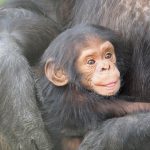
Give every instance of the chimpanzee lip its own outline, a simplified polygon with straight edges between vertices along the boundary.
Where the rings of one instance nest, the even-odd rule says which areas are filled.
[[[99,83],[95,85],[97,86],[101,86],[112,87],[119,81],[117,80],[113,81],[112,81],[105,83],[107,84],[103,83],[105,84],[99,84]]]
[[[110,82],[106,84],[102,85],[103,86],[111,87],[116,86],[114,85],[118,82],[116,81],[112,82]]]

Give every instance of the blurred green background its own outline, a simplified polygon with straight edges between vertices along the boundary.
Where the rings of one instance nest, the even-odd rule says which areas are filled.
[[[13,2],[15,0],[0,0],[0,5],[4,4],[6,2],[11,2],[12,1]]]
[[[6,0],[0,0],[0,5],[4,3]]]

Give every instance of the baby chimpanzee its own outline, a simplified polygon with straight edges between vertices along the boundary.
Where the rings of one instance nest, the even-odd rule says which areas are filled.
[[[40,81],[45,99],[42,103],[43,117],[45,123],[54,140],[55,146],[56,149],[73,150],[77,148],[84,133],[81,137],[77,137],[75,133],[80,130],[86,133],[87,131],[96,127],[102,121],[109,118],[121,116],[138,111],[150,110],[150,106],[148,103],[132,102],[126,101],[118,96],[117,96],[124,76],[129,66],[129,54],[125,44],[117,33],[107,28],[101,26],[81,24],[67,30],[62,33],[53,41],[45,52],[42,58],[42,66],[44,69],[44,73]],[[74,135],[71,137],[67,137],[66,133],[74,131]]]

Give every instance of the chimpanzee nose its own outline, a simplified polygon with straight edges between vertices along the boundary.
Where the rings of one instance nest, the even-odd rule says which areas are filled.
[[[109,62],[105,61],[100,63],[98,64],[100,65],[98,65],[96,70],[99,72],[107,71],[111,69],[111,64]]]
[[[104,65],[101,69],[101,71],[110,70],[110,65],[108,64],[109,65]]]

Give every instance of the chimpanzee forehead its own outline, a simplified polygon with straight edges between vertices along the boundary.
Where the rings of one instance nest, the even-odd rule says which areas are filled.
[[[85,36],[87,37],[83,39],[78,41],[75,45],[74,43],[74,47],[73,45],[74,49],[78,52],[81,52],[81,50],[93,47],[97,47],[101,44],[105,42],[105,41],[98,37],[92,36],[88,35],[90,36]]]
[[[81,48],[79,53],[79,57],[83,57],[82,58],[89,56],[98,55],[96,56],[100,55],[101,56],[105,53],[109,51],[110,52],[115,53],[114,47],[111,42],[107,41],[101,41],[93,43],[92,41],[91,45],[90,45],[86,47]]]

